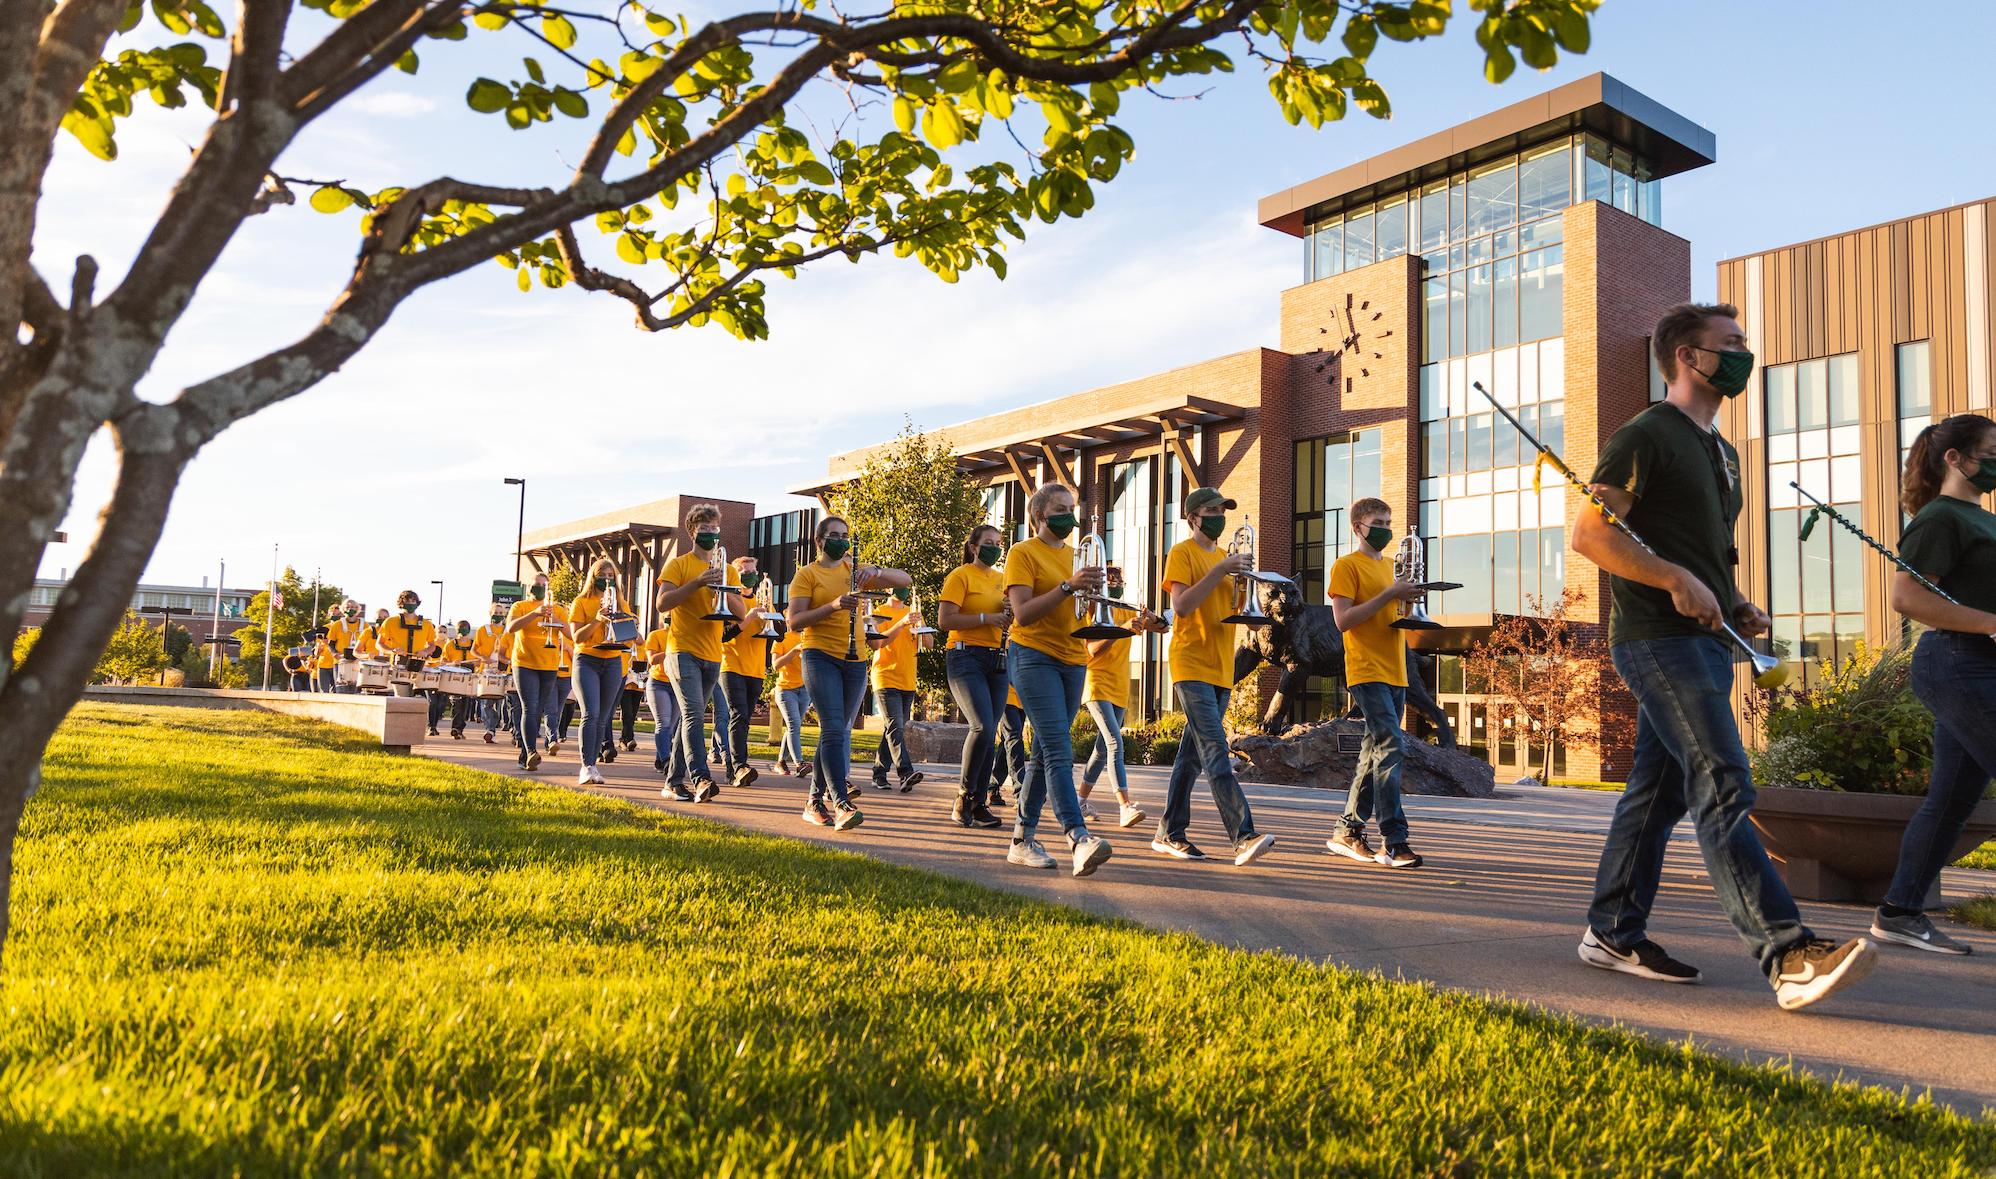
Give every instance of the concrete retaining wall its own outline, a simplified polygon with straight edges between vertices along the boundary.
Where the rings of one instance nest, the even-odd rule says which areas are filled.
[[[424,743],[427,724],[427,701],[420,697],[407,697],[136,686],[91,686],[84,691],[85,700],[141,707],[184,707],[268,711],[327,722],[366,733],[393,751],[406,752],[411,746]]]

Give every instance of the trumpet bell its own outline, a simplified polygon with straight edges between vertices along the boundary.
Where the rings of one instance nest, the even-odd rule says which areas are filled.
[[[731,608],[730,593],[716,587],[713,591],[716,600],[713,609],[703,616],[703,620],[729,622],[739,622],[740,618]]]
[[[1074,637],[1087,641],[1120,639],[1134,636],[1136,631],[1111,623],[1098,621],[1076,629],[1072,633]]]
[[[774,617],[765,616],[762,628],[755,637],[762,639],[776,640],[782,638],[782,634],[777,628]]]

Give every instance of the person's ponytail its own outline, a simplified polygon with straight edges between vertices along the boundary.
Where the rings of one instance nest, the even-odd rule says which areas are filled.
[[[1939,495],[1946,473],[1945,455],[1950,451],[1969,453],[1976,449],[1988,431],[1996,430],[1996,422],[1981,414],[1957,414],[1930,425],[1919,433],[1908,450],[1902,481],[1901,504],[1908,515],[1916,514]]]

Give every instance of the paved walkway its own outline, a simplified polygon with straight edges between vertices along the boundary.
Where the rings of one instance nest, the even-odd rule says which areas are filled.
[[[661,800],[647,743],[603,770],[609,783],[594,792],[854,851],[1249,949],[1276,951],[1505,998],[1754,1059],[1790,1060],[1815,1074],[1922,1092],[1964,1111],[1996,1114],[1996,934],[1955,928],[1977,951],[1965,960],[1892,947],[1869,980],[1807,1013],[1783,1013],[1710,894],[1695,843],[1683,825],[1669,855],[1651,934],[1706,975],[1700,987],[1653,984],[1588,968],[1574,955],[1600,844],[1616,794],[1507,785],[1494,800],[1408,798],[1414,844],[1428,862],[1421,870],[1393,871],[1332,857],[1322,845],[1341,793],[1262,784],[1247,786],[1259,829],[1279,837],[1273,852],[1252,867],[1171,861],[1150,851],[1151,823],[1127,831],[1100,824],[1116,856],[1089,880],[1005,863],[1006,831],[961,830],[945,818],[955,767],[923,766],[927,778],[911,795],[864,793],[865,825],[842,834],[802,823],[803,783],[771,776],[698,807]],[[519,774],[508,745],[486,746],[474,736],[465,742],[433,741],[418,752],[501,773]],[[1840,939],[1864,932],[1870,909],[1808,902],[1804,914],[1820,935]],[[1191,838],[1215,854],[1227,844],[1203,785],[1196,796]],[[1165,770],[1133,768],[1132,791],[1154,818],[1162,808]],[[1996,886],[1989,873],[1949,869],[1942,887],[1954,899]],[[572,744],[534,776],[573,787],[577,765]]]

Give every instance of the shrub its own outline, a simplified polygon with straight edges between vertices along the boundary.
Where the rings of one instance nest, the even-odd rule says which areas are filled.
[[[1168,766],[1174,763],[1180,748],[1181,738],[1175,737],[1160,737],[1153,740],[1150,746],[1147,764],[1159,766]]]
[[[1092,713],[1084,707],[1076,715],[1070,727],[1070,734],[1074,755],[1077,760],[1085,757],[1095,744],[1098,732]]]
[[[1835,666],[1824,665],[1814,687],[1776,689],[1756,705],[1769,744],[1751,758],[1756,784],[1866,793],[1924,794],[1931,757],[1931,715],[1911,691],[1911,650],[1899,644],[1880,650],[1859,642],[1850,656]]]
[[[1170,739],[1174,741],[1182,738],[1187,726],[1187,719],[1182,712],[1169,711],[1161,714],[1152,725],[1158,739]]]
[[[1249,676],[1232,689],[1228,707],[1223,716],[1223,727],[1229,737],[1261,733],[1263,707],[1260,673]]]

